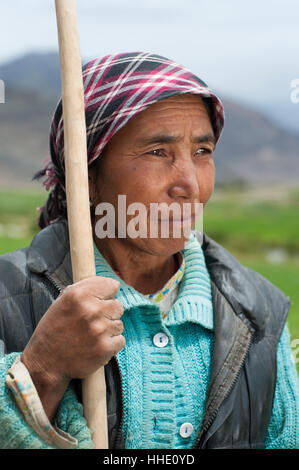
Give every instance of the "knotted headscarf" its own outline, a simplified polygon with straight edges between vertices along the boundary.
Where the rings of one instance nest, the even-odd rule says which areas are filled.
[[[89,61],[83,68],[83,77],[86,124],[88,166],[100,157],[106,144],[131,119],[157,101],[176,95],[188,93],[199,95],[203,98],[208,107],[216,142],[219,138],[224,124],[224,116],[223,105],[217,96],[209,89],[205,83],[186,68],[170,60],[155,54],[139,52],[109,55]],[[62,101],[60,100],[53,115],[50,131],[50,157],[43,169],[34,176],[35,180],[45,176],[43,184],[50,193],[47,201],[41,212],[39,223],[41,228],[61,218],[66,218],[65,170],[64,161],[64,142]]]

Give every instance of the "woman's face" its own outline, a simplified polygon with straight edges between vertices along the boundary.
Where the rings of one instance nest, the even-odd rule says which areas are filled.
[[[126,238],[125,242],[148,253],[159,255],[170,255],[183,249],[186,240],[183,231],[182,220],[169,211],[169,236],[165,238],[161,237],[161,228],[168,216],[167,211],[158,212],[158,236],[151,238],[149,227],[154,218],[150,210],[151,203],[165,203],[164,208],[174,203],[180,208],[189,207],[186,211],[191,210],[192,224],[194,225],[195,203],[206,204],[213,192],[215,171],[213,157],[215,142],[214,134],[206,108],[200,97],[193,95],[180,95],[157,102],[135,117],[109,141],[97,166],[90,171],[91,181],[91,192],[95,205],[105,202],[113,204],[116,216],[118,212],[118,195],[125,195],[127,208],[132,203],[141,203],[146,207],[147,238]],[[139,213],[133,215],[126,215],[126,224]],[[177,238],[178,226],[182,228],[182,235]],[[119,223],[116,217],[116,230]]]

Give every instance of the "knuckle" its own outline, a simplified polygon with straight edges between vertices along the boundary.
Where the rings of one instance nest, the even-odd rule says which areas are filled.
[[[60,294],[57,298],[56,301],[57,302],[69,303],[71,301],[72,295],[72,286],[67,286]]]
[[[93,337],[101,337],[106,331],[106,325],[104,321],[98,321],[100,322],[95,322],[91,323],[90,328],[90,332]]]
[[[117,312],[122,313],[123,313],[123,305],[121,301],[117,299],[116,299],[114,300],[113,301],[114,305]]]
[[[101,312],[109,318],[113,320],[117,320],[118,319],[122,316],[123,312],[123,307],[120,301],[116,300],[107,300],[102,303],[101,308]]]
[[[125,338],[122,334],[120,338],[121,344],[121,350],[124,346],[125,348],[126,342]]]
[[[72,305],[74,305],[81,304],[85,297],[85,295],[84,288],[81,286],[77,286],[73,285],[68,288],[68,289],[64,291],[64,296],[66,301]]]
[[[107,280],[108,287],[109,287],[114,290],[114,289],[118,289],[120,285],[120,282],[117,280],[110,278],[106,278]]]
[[[102,360],[107,359],[107,362],[121,350],[125,345],[126,344],[124,336],[119,335],[121,336],[116,337],[115,336],[113,341],[111,341],[111,338],[103,337],[98,339],[97,348],[98,353],[102,358]]]
[[[122,349],[124,348],[126,343],[125,338],[124,336],[120,335],[118,339],[117,337],[117,342],[115,346],[115,350],[114,355]]]
[[[122,302],[117,299],[113,300],[111,300],[109,305],[108,306],[111,313],[115,315],[122,316],[124,310],[123,307]]]
[[[86,305],[86,312],[92,317],[97,318],[101,312],[101,306],[97,303],[91,302]]]
[[[113,290],[118,289],[120,285],[119,281],[108,277],[101,276],[97,276],[97,281],[100,286],[105,286],[105,288]]]
[[[124,326],[122,321],[120,320],[116,320],[115,322],[115,326],[116,326],[118,331],[121,333],[124,331]]]
[[[105,338],[102,336],[98,339],[97,348],[101,355],[106,356],[104,355],[108,355],[110,350],[111,350],[111,346],[109,341]]]
[[[112,296],[111,297],[115,295],[118,290],[120,286],[120,282],[114,279],[108,278],[106,278],[105,281],[105,287],[107,291],[108,295]]]

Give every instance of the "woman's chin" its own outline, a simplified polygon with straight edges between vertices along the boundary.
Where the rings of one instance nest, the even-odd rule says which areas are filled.
[[[157,255],[166,256],[170,256],[178,252],[182,251],[185,247],[186,243],[188,242],[189,236],[185,237],[177,238],[156,238],[142,239],[142,243],[147,252],[150,252]]]

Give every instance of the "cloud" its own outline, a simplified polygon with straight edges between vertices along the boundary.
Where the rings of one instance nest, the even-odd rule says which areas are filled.
[[[113,52],[142,50],[156,52],[171,58],[189,67],[211,85],[225,94],[255,103],[274,101],[278,103],[287,99],[290,79],[299,77],[298,57],[299,53],[299,32],[298,27],[299,3],[292,0],[277,0],[242,2],[237,0],[77,0],[82,57],[89,58]],[[3,2],[1,6],[1,43],[6,45],[0,50],[0,62],[28,51],[57,50],[57,35],[54,2],[50,0],[16,0],[12,2]]]

